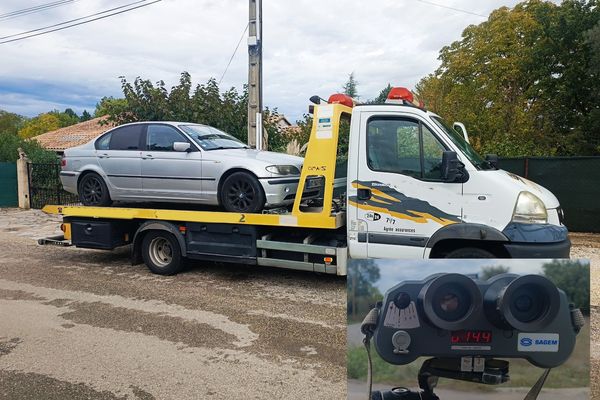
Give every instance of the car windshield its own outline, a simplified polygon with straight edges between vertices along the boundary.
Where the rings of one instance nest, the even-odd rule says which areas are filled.
[[[469,143],[465,140],[463,136],[459,133],[441,118],[433,115],[431,117],[438,127],[444,131],[450,139],[461,151],[478,170],[488,170],[495,169],[492,165],[478,154]]]
[[[204,150],[232,149],[243,148],[249,148],[248,146],[234,137],[213,127],[201,125],[181,125],[180,128],[189,136]]]

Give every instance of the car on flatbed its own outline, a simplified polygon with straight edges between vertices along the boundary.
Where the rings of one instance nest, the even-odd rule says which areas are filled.
[[[220,130],[210,126],[185,122],[137,122],[116,127],[86,144],[66,150],[63,157],[60,178],[65,190],[78,195],[82,204],[89,206],[109,206],[113,201],[189,203],[220,206],[227,211],[255,213],[267,208],[290,206],[294,201],[303,162],[302,158],[290,155],[252,149],[234,137]],[[322,180],[310,179],[303,194],[303,198],[308,200],[318,197]]]

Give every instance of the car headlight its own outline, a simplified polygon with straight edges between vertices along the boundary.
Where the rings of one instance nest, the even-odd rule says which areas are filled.
[[[547,223],[548,219],[547,211],[544,203],[535,195],[529,192],[524,191],[519,193],[513,214],[512,219],[513,222],[526,223],[538,223],[540,224]]]
[[[266,167],[266,170],[271,173],[279,175],[298,175],[300,174],[300,170],[295,166],[291,165],[272,165]]]

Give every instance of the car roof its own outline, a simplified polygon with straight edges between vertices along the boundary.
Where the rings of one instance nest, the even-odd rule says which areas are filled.
[[[133,122],[119,125],[115,127],[141,124],[163,124],[175,126],[182,125],[192,125],[205,126],[209,126],[209,125],[191,122],[179,121],[135,121],[137,122]]]

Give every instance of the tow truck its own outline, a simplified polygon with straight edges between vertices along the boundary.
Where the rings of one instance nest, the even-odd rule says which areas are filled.
[[[528,180],[497,168],[497,156],[481,158],[469,144],[467,139],[439,116],[427,110],[409,89],[398,87],[391,90],[385,104],[374,105],[362,104],[343,94],[335,94],[322,104],[318,95],[312,98],[313,125],[292,210],[248,214],[227,212],[134,207],[99,207],[48,205],[43,209],[46,213],[61,214],[63,235],[39,240],[40,244],[72,245],[83,248],[111,250],[120,246],[131,245],[132,264],[145,263],[153,273],[168,275],[180,272],[184,259],[208,260],[304,270],[329,274],[346,275],[347,258],[569,258],[570,243],[558,199],[546,189]],[[308,178],[320,177],[324,183],[321,204],[309,204],[301,197]],[[339,167],[338,158],[340,138],[348,143],[347,167]],[[339,192],[340,176],[345,176],[346,187],[343,195],[333,194]]]

